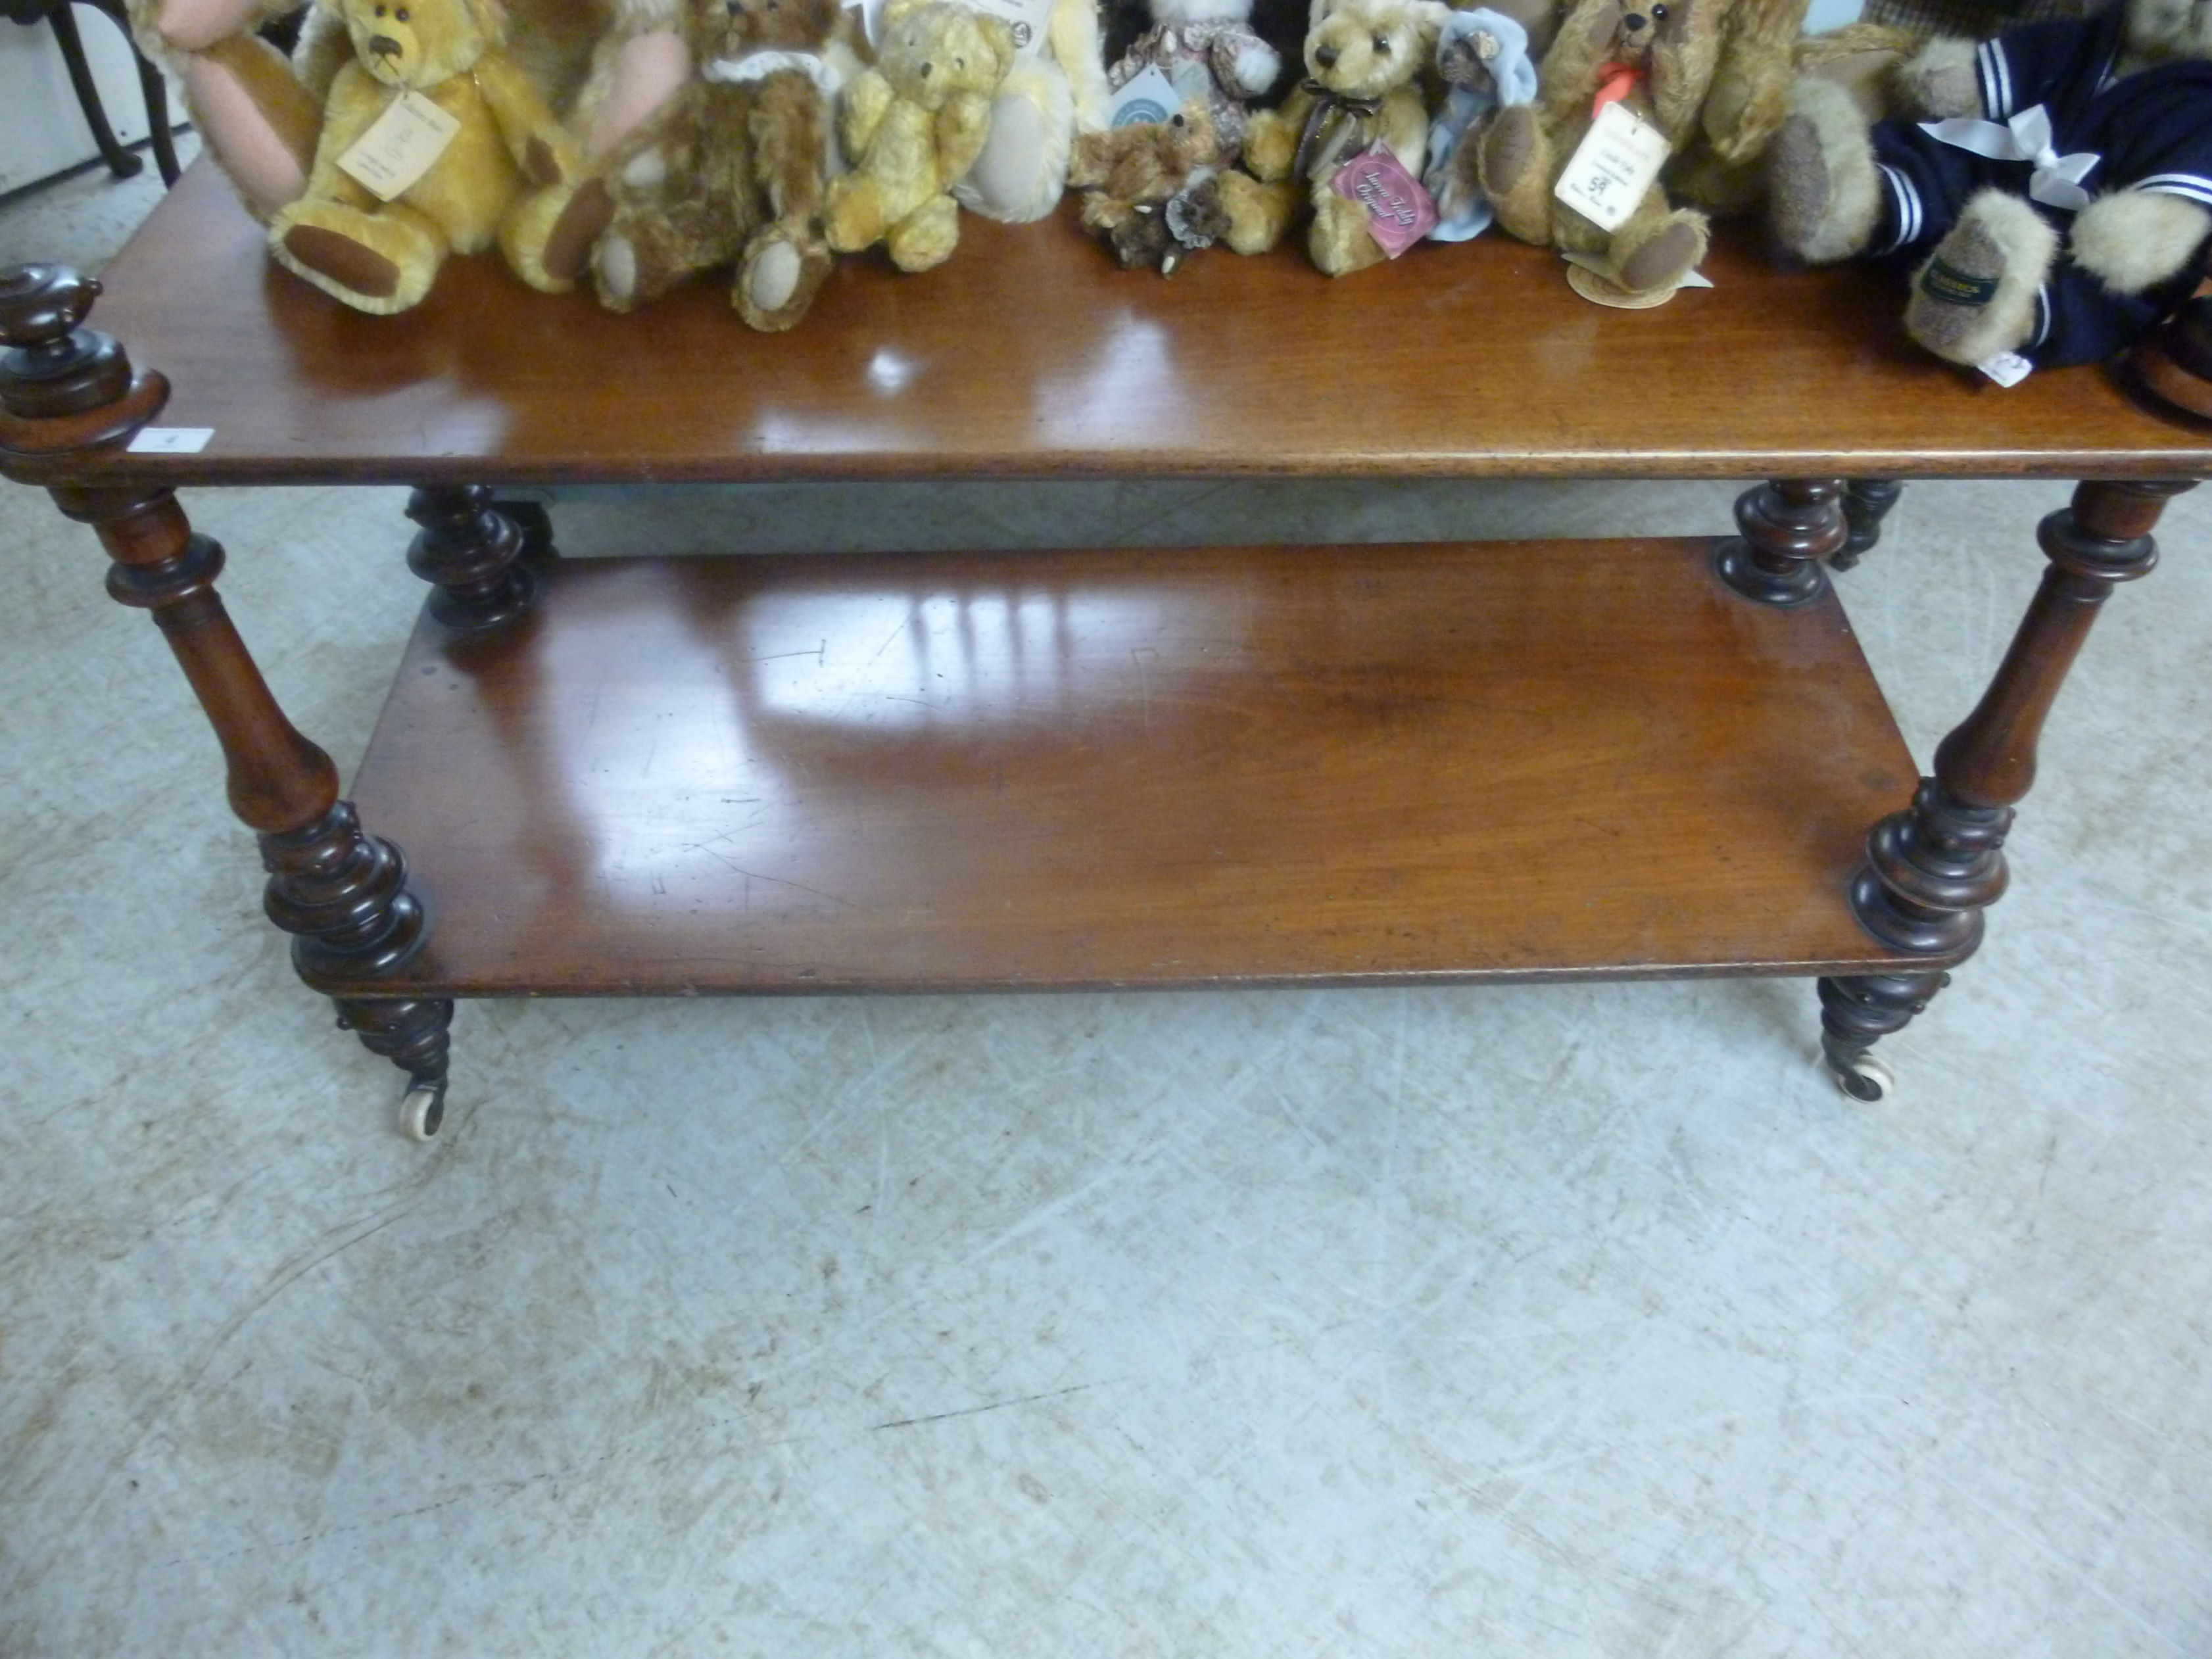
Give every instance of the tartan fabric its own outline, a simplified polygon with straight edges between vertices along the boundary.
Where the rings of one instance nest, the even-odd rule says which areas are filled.
[[[2087,16],[2106,9],[2106,0],[1867,0],[1863,21],[1929,34],[1949,34],[1978,40],[1991,37],[2018,23],[2049,19]]]

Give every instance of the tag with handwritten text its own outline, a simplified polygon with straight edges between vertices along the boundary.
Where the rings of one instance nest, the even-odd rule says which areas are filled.
[[[403,92],[356,143],[339,155],[336,165],[382,201],[393,201],[420,180],[440,159],[460,128],[460,122],[421,93],[411,89]]]
[[[1606,104],[1577,148],[1554,189],[1557,198],[1609,233],[1628,220],[1656,179],[1671,150],[1668,143],[1659,131],[1632,113],[1620,102]]]

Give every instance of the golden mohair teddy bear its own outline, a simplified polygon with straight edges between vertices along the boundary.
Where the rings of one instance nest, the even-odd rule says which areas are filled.
[[[313,166],[304,193],[270,220],[269,245],[278,262],[349,305],[375,315],[401,312],[421,301],[448,253],[483,252],[501,234],[531,189],[558,189],[580,176],[582,154],[530,77],[501,48],[507,18],[497,0],[326,0],[343,15],[356,55],[331,81]],[[398,149],[382,140],[397,125],[412,126],[413,142]]]
[[[255,33],[258,27],[297,10],[297,0],[126,0],[134,35],[143,52],[176,76],[204,149],[227,174],[249,212],[264,222],[302,196],[308,185],[331,86],[341,69],[356,55],[341,9],[320,3],[307,8],[289,61]],[[683,85],[690,69],[676,23],[681,0],[508,0],[509,22],[504,50],[562,118],[589,160],[605,150]],[[509,250],[532,285],[556,289],[580,272],[597,225],[562,224],[568,197],[563,193],[535,199],[536,219],[509,228]]]
[[[697,271],[733,263],[738,266],[731,301],[746,323],[764,331],[785,331],[799,322],[830,268],[831,256],[821,228],[838,71],[825,57],[843,17],[840,0],[692,0],[689,41],[699,71],[669,106],[608,156],[604,179],[612,212],[592,258],[599,299],[618,313],[650,301]]]
[[[839,131],[854,171],[831,181],[826,204],[827,241],[836,252],[854,252],[884,241],[895,264],[908,271],[927,270],[950,258],[957,245],[958,208],[950,187],[969,170],[988,137],[993,100],[1013,59],[1014,42],[1006,24],[949,0],[896,0],[885,9],[877,65],[856,77],[845,92]]]
[[[1640,142],[1663,147],[1668,170],[1736,162],[1758,154],[1780,124],[1786,106],[1793,44],[1802,29],[1807,0],[1577,0],[1563,17],[1542,64],[1535,102],[1500,111],[1480,138],[1477,170],[1502,228],[1525,242],[1557,246],[1614,289],[1632,295],[1670,291],[1692,271],[1705,252],[1710,232],[1703,212],[1674,204],[1662,177],[1642,190],[1613,190],[1634,204],[1611,229],[1553,192],[1602,109],[1618,106],[1608,124],[1632,116]]]
[[[1276,245],[1303,214],[1310,213],[1308,249],[1316,265],[1332,276],[1363,269],[1389,257],[1373,233],[1369,209],[1331,187],[1340,166],[1379,143],[1411,180],[1418,180],[1425,159],[1429,125],[1421,77],[1430,65],[1447,8],[1431,0],[1322,0],[1304,46],[1309,77],[1278,108],[1253,114],[1244,137],[1242,172],[1225,172],[1212,184],[1230,226],[1224,240],[1242,254],[1265,252]]]

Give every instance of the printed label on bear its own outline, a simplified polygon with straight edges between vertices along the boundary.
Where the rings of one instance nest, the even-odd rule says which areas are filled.
[[[1671,149],[1659,131],[1614,101],[1601,108],[1554,188],[1556,198],[1607,232],[1617,229],[1633,213],[1657,177]]]
[[[1348,161],[1330,179],[1330,188],[1340,195],[1366,208],[1370,232],[1389,257],[1395,258],[1437,224],[1437,216],[1431,196],[1388,149],[1379,143]]]
[[[1109,127],[1166,121],[1182,107],[1182,100],[1171,81],[1157,64],[1150,64],[1115,94],[1107,111]]]
[[[1996,276],[1980,277],[1964,272],[1938,257],[1930,260],[1921,278],[1920,288],[1932,300],[1955,306],[1978,308],[1987,306],[1995,299],[2001,283]]]
[[[965,0],[974,9],[1003,21],[1013,33],[1017,61],[1031,60],[1041,52],[1046,42],[1048,21],[1055,0]]]
[[[412,89],[403,92],[356,142],[338,156],[336,165],[382,201],[393,201],[422,179],[438,161],[459,130],[460,122],[424,95]]]

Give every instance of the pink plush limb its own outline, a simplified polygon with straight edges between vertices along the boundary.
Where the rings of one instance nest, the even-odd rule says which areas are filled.
[[[264,216],[273,214],[301,197],[307,184],[306,167],[240,80],[219,61],[196,56],[185,61],[186,94],[196,121],[219,156],[225,169],[251,207]]]
[[[594,114],[587,152],[594,159],[604,155],[667,102],[689,80],[693,70],[690,53],[681,34],[660,28],[626,40],[620,47],[608,96]]]
[[[155,28],[161,40],[177,52],[189,53],[205,51],[220,41],[249,30],[261,19],[262,9],[256,0],[161,0],[154,16]]]

